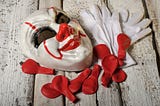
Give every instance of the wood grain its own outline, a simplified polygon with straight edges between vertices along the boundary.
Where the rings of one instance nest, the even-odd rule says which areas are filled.
[[[153,48],[152,41],[152,35],[150,35],[145,38],[134,44],[130,52],[133,57],[137,62],[137,65],[131,67],[124,70],[127,72],[128,77],[126,81],[123,83],[119,85],[121,85],[121,89],[122,95],[123,105],[132,106],[159,106],[160,104],[160,82],[158,74],[158,70],[156,60],[156,56],[155,52]],[[145,11],[143,5],[142,0],[129,0],[131,1],[126,0],[122,0],[118,2],[117,0],[110,0],[110,8],[111,6],[113,10],[120,10],[121,8],[125,8],[129,10],[131,13],[136,12],[141,14]]]
[[[85,95],[81,93],[77,95],[79,97],[80,101],[76,104],[72,104],[70,101],[66,100],[66,106],[71,106],[69,105],[76,106],[98,106],[96,105],[103,106],[120,106],[121,104],[121,98],[119,92],[119,88],[118,84],[114,83],[115,84],[112,84],[111,88],[108,89],[101,86],[100,80],[99,82],[99,89],[97,93],[98,94],[90,95]],[[79,19],[79,12],[83,9],[88,9],[90,5],[96,4],[101,5],[103,1],[103,0],[64,0],[63,5],[64,10],[73,18]],[[70,78],[71,79],[72,79],[76,76],[78,75],[74,73],[67,73],[66,71],[66,76]],[[108,1],[104,0],[106,2]]]
[[[160,8],[159,10],[160,1],[158,0],[145,0],[144,2],[144,6],[145,4],[146,8],[148,11],[146,12],[148,16],[152,21],[152,25],[151,26],[153,30],[152,35],[153,43],[153,47],[156,53],[157,62],[158,66],[159,74],[160,77],[160,35],[159,37],[160,33]]]
[[[91,5],[95,3],[98,4],[96,3],[100,1],[97,0],[63,0],[63,10],[67,12],[68,15],[69,13],[69,16],[73,17],[71,18],[79,19],[79,13],[81,9],[87,9],[89,5]],[[97,106],[96,99],[96,94],[90,95],[85,95],[82,93],[80,93],[76,95],[80,100],[75,104],[71,103],[66,97],[66,106]],[[76,73],[72,72],[65,72],[66,77],[68,77],[70,79],[74,79],[77,75]]]
[[[1,66],[0,73],[1,77],[0,78],[0,105],[3,106],[28,106],[32,105],[33,91],[33,83],[34,79],[33,76],[22,73],[21,68],[19,64],[20,61],[24,61],[25,59],[22,54],[20,48],[21,44],[19,42],[20,34],[20,25],[21,25],[23,21],[22,20],[35,10],[37,9],[37,0],[1,0],[0,3],[0,37],[1,35],[0,44],[0,68]]]
[[[32,106],[34,103],[34,106],[160,106],[160,80],[158,71],[158,67],[160,70],[160,59],[159,61],[160,51],[160,7],[159,9],[160,1],[158,0],[0,0],[0,37],[1,35],[0,44],[0,83],[0,106]],[[123,8],[127,9],[132,13],[136,12],[142,14],[145,12],[152,21],[151,27],[153,30],[152,34],[149,35],[132,46],[129,50],[129,52],[137,62],[137,65],[124,69],[128,76],[127,80],[121,84],[113,83],[110,88],[105,88],[99,83],[99,88],[97,93],[92,95],[85,95],[81,93],[75,95],[81,100],[75,104],[71,103],[68,99],[61,96],[55,99],[49,99],[45,97],[41,94],[40,90],[43,84],[50,82],[54,76],[44,75],[36,75],[34,80],[34,76],[25,74],[21,72],[21,68],[19,64],[20,61],[24,61],[26,58],[22,54],[20,49],[21,45],[19,42],[20,36],[20,26],[25,18],[33,12],[38,9],[54,6],[62,8],[73,18],[79,19],[79,14],[80,10],[84,9],[88,9],[89,6],[93,4],[97,4],[101,5],[103,1],[105,2],[112,11],[119,11]],[[77,73],[71,72],[65,72],[65,75],[70,79],[77,77]],[[60,72],[58,73],[64,75],[64,72]],[[142,6],[146,6],[145,8]]]
[[[60,96],[54,99],[50,99],[45,97],[41,94],[41,88],[44,84],[49,83],[51,82],[54,77],[54,75],[36,75],[35,82],[34,97],[34,106],[62,106],[64,105],[63,96]],[[39,9],[48,8],[54,6],[58,7],[56,8],[60,8],[62,7],[61,4],[61,0],[40,0],[39,3]],[[64,75],[64,72],[59,72],[58,74]]]

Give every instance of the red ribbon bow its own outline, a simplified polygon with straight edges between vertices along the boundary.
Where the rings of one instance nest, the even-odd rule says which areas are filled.
[[[94,51],[97,57],[101,59],[102,59],[102,65],[104,72],[102,76],[101,81],[103,86],[108,87],[111,81],[111,80],[117,82],[123,82],[127,77],[126,73],[122,70],[121,66],[125,65],[124,64],[123,60],[124,62],[126,55],[126,50],[130,45],[131,41],[129,37],[126,35],[122,33],[120,34],[119,34],[117,38],[118,46],[118,57],[112,54],[111,54],[109,49],[105,44],[101,44],[97,45],[94,47]]]

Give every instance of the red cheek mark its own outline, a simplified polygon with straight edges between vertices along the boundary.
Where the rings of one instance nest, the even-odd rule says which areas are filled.
[[[49,55],[57,59],[62,59],[63,56],[59,50],[58,51],[60,55],[59,57],[58,57],[51,53],[46,45],[46,41],[44,41],[43,44],[46,51]]]
[[[65,51],[72,50],[76,48],[80,45],[80,42],[73,39],[70,39],[63,47],[59,49],[61,51]]]
[[[35,27],[37,26],[35,26],[29,22],[25,22],[25,24],[29,25],[32,29],[33,31],[34,29],[37,33],[38,29]]]
[[[81,33],[82,32],[78,31],[78,35],[83,36],[81,37],[86,37],[86,35]]]

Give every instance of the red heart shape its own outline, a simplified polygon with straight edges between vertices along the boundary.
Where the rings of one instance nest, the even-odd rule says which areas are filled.
[[[52,83],[48,83],[44,85],[43,85],[41,89],[41,93],[46,97],[51,98],[55,98],[61,95],[61,93],[56,90],[55,89],[51,87]]]

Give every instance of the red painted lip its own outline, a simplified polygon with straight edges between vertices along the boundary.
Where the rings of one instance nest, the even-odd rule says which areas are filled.
[[[80,45],[80,41],[77,39],[78,40],[72,39],[70,39],[64,46],[59,49],[61,51],[67,51],[72,50],[76,48]]]

